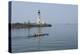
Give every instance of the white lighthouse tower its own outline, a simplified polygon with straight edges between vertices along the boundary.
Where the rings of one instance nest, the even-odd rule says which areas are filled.
[[[38,10],[38,13],[37,24],[44,24],[44,21],[42,21],[41,16],[40,10]]]

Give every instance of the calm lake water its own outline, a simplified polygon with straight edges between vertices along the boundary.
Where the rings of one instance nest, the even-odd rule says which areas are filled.
[[[33,28],[27,29],[28,28],[24,29],[26,28],[22,29],[12,29],[11,31],[12,45],[12,52],[24,52],[33,51],[37,51],[52,50],[57,50],[62,49],[60,50],[67,49],[76,49],[77,47],[78,36],[77,38],[78,34],[78,32],[77,28],[78,30],[77,26],[78,28],[77,24],[57,24],[55,25],[55,24],[51,26],[53,27],[44,27],[40,28],[41,32],[42,33],[47,33],[50,35],[46,36],[48,35],[36,37],[29,37],[29,35],[35,35],[33,34],[38,33],[39,29],[39,28],[35,27],[37,28]]]

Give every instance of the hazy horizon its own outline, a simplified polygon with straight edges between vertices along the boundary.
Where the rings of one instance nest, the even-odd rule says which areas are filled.
[[[47,23],[55,24],[58,23],[77,23],[78,21],[78,15],[77,17],[78,13],[78,9],[77,5],[69,5],[65,4],[67,5],[63,4],[56,4],[52,3],[54,4],[44,3],[39,3],[27,2],[23,2],[15,1],[17,2],[13,1],[12,4],[12,12],[11,23],[17,23],[18,22],[22,23],[26,22],[27,24],[28,20],[31,22],[36,22],[37,17],[38,19],[38,14],[37,13],[39,9],[41,13],[41,19]]]

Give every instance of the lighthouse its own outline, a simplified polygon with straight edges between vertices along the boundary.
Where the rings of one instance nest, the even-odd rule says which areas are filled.
[[[38,10],[38,13],[37,24],[44,24],[45,22],[43,20],[42,22],[40,10]]]

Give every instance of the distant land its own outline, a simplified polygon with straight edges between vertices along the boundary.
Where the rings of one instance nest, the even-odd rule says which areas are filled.
[[[49,24],[45,24],[47,23],[43,24],[31,23],[9,23],[11,26],[11,28],[26,28],[39,27],[51,27],[53,25]]]

